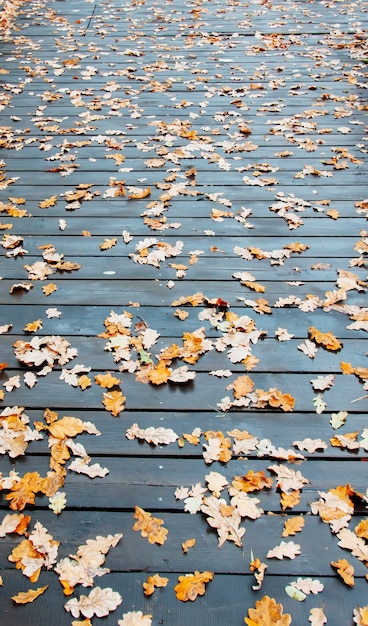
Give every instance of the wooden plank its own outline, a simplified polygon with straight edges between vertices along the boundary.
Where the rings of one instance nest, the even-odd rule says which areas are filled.
[[[198,372],[194,381],[181,385],[170,384],[158,386],[146,385],[135,381],[132,375],[123,380],[123,392],[127,397],[126,406],[131,410],[146,410],[149,406],[152,411],[166,411],[175,410],[180,406],[182,410],[217,410],[216,403],[229,394],[226,390],[227,381],[219,382],[205,373]],[[100,409],[103,398],[101,389],[92,387],[84,391],[70,386],[65,387],[65,383],[59,380],[59,373],[53,371],[44,378],[40,377],[35,387],[31,389],[24,386],[11,390],[11,404],[42,409],[51,402],[54,409]],[[314,411],[313,400],[315,394],[305,374],[265,373],[254,372],[250,375],[257,389],[268,390],[277,387],[282,393],[296,394],[295,411]],[[329,412],[351,409],[351,402],[365,394],[362,386],[355,377],[336,374],[335,385],[328,392],[326,399]],[[368,401],[364,400],[359,404],[359,410],[365,410]],[[9,377],[18,373],[17,370],[6,370]],[[93,376],[95,372],[91,371],[90,375]]]

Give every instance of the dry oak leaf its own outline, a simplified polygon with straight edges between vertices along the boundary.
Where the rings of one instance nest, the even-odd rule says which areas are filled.
[[[330,442],[331,446],[336,447],[345,448],[351,450],[357,450],[360,448],[360,444],[357,440],[358,434],[359,436],[359,431],[349,433],[345,433],[338,435],[338,434],[331,438],[330,437]]]
[[[364,562],[368,562],[368,546],[362,538],[356,536],[355,533],[344,527],[337,535],[339,539],[338,545],[343,548],[351,551],[352,555],[356,557],[360,560]]]
[[[206,481],[208,486],[208,490],[212,492],[215,497],[219,498],[222,491],[224,487],[228,485],[228,481],[224,476],[217,472],[212,471],[205,476]]]
[[[43,293],[47,296],[51,295],[53,293],[57,290],[57,287],[55,283],[49,283],[49,284],[43,287],[42,288]]]
[[[105,556],[109,551],[111,547],[115,547],[123,536],[122,533],[113,535],[98,536],[94,539],[88,539],[85,544],[79,546],[76,554],[67,557],[60,560],[54,568],[55,572],[59,575],[60,582],[63,587],[64,595],[72,595],[75,585],[80,584],[85,587],[93,586],[94,578],[109,573],[110,569],[101,568],[105,561]]]
[[[152,626],[152,615],[149,614],[145,615],[140,611],[134,611],[123,614],[123,619],[118,621],[118,626]]]
[[[364,519],[366,520],[361,520],[361,521],[354,529],[357,536],[366,539],[368,539],[368,519]]]
[[[182,547],[181,545],[184,554],[187,554],[190,548],[194,547],[196,543],[196,541],[193,537],[192,539],[189,539],[182,543]]]
[[[108,373],[95,375],[95,383],[104,388],[110,389],[113,387],[121,384],[121,380],[113,376],[112,376],[110,372],[106,372]]]
[[[27,504],[35,504],[35,494],[39,492],[43,492],[43,479],[38,472],[28,472],[13,485],[10,493],[5,496],[5,499],[10,501],[10,508],[13,510],[23,510]]]
[[[52,437],[56,439],[62,440],[66,438],[74,437],[83,432],[99,435],[100,433],[91,422],[83,422],[81,419],[70,416],[65,416],[60,419],[55,420],[50,424],[48,426],[36,421],[35,425],[37,430],[47,430]]]
[[[282,541],[279,545],[272,549],[268,551],[266,557],[269,558],[276,558],[281,560],[285,558],[293,559],[300,554],[300,545],[295,543],[292,541],[286,542]]]
[[[354,610],[353,615],[353,619],[354,623],[358,626],[368,626],[368,605],[364,607],[356,607]]]
[[[232,482],[232,486],[239,491],[248,493],[250,492],[263,490],[272,488],[273,483],[272,479],[266,476],[263,470],[256,472],[249,470],[247,474],[242,476],[235,476]]]
[[[318,501],[311,503],[311,509],[313,514],[319,514],[324,523],[329,523],[332,531],[337,532],[339,531],[347,525],[354,511],[354,504],[350,497],[354,495],[355,492],[348,483],[346,486],[339,486],[326,492],[319,492],[320,498]]]
[[[157,365],[148,372],[148,378],[151,383],[155,385],[160,385],[168,382],[172,373],[172,369],[168,368],[164,360],[160,360]]]
[[[140,189],[140,188],[128,186],[128,190],[132,192],[128,196],[129,199],[143,199],[147,197],[151,194],[151,188],[149,187]]]
[[[51,196],[51,197],[39,202],[39,207],[43,209],[54,207],[57,201],[57,195],[53,195],[55,196]]]
[[[113,238],[109,239],[110,238],[105,238],[103,243],[99,245],[100,250],[105,251],[103,250],[108,250],[115,246],[116,246],[118,240],[117,238]]]
[[[322,391],[330,389],[335,383],[335,374],[328,374],[330,375],[321,376],[317,376],[317,378],[313,379],[310,380],[314,390],[317,391]]]
[[[114,592],[111,588],[105,588],[95,587],[88,596],[81,595],[79,599],[75,598],[68,600],[64,606],[65,609],[77,618],[81,615],[88,618],[92,618],[95,614],[98,617],[102,617],[107,616],[110,612],[115,610],[122,603],[122,597],[118,592]]]
[[[107,393],[103,393],[103,405],[105,406],[106,410],[110,412],[116,418],[125,408],[125,404],[126,398],[121,391],[111,391]]]
[[[257,583],[256,585],[252,585],[252,590],[256,591],[261,589],[264,579],[266,570],[269,567],[265,563],[261,562],[257,557],[250,562],[250,571],[253,573]]]
[[[299,504],[300,500],[300,491],[298,490],[293,490],[289,493],[281,492],[280,503],[280,504],[283,511],[286,509],[292,509],[297,505]]]
[[[290,583],[291,586],[303,592],[304,594],[309,595],[310,593],[317,594],[323,591],[324,586],[319,580],[310,578],[298,578],[297,580]]]
[[[241,516],[238,510],[232,506],[229,507],[224,499],[219,499],[214,496],[203,498],[203,503],[200,510],[207,516],[207,521],[209,525],[217,530],[218,538],[218,545],[219,549],[226,541],[231,541],[241,548],[242,544],[242,538],[246,532],[245,528],[240,528]]]
[[[146,582],[143,583],[144,595],[149,596],[153,594],[156,588],[163,588],[167,586],[169,579],[165,577],[161,577],[158,573],[151,576],[149,576]]]
[[[294,516],[287,519],[284,523],[284,528],[282,533],[282,537],[286,537],[294,535],[299,532],[301,532],[305,524],[305,520],[303,516]]]
[[[243,619],[248,626],[289,626],[292,621],[291,615],[287,614],[283,614],[283,605],[276,603],[275,599],[266,595],[260,600],[256,601],[255,608],[248,608],[248,616]]]
[[[35,589],[36,590],[31,589],[26,592],[19,592],[16,596],[12,596],[12,598],[11,598],[15,603],[20,604],[24,604],[33,602],[33,601],[45,592],[48,587],[48,585],[46,585],[46,586]]]
[[[292,445],[301,450],[305,450],[313,454],[317,450],[324,450],[328,448],[327,443],[320,439],[305,438],[304,440],[297,440],[292,442]]]
[[[354,567],[345,559],[340,559],[337,561],[331,561],[331,566],[336,568],[339,575],[348,587],[354,587]]]
[[[28,525],[31,520],[31,516],[26,516],[23,514],[6,514],[3,519],[0,525],[0,537],[5,537],[6,534],[15,533],[22,535],[26,534],[27,529]]]
[[[100,477],[105,477],[109,472],[108,468],[103,468],[100,464],[96,463],[92,465],[90,465],[91,458],[87,456],[83,458],[79,458],[75,459],[72,463],[70,463],[67,469],[74,472],[82,474],[87,475],[91,478]]]
[[[312,326],[308,328],[308,332],[311,339],[326,349],[330,351],[336,351],[340,350],[343,346],[338,340],[331,332],[323,333],[316,328]]]
[[[33,288],[33,284],[29,283],[27,283],[21,282],[23,283],[19,283],[13,284],[10,288],[9,293],[11,294],[18,291],[29,291]]]
[[[186,304],[190,304],[194,307],[195,307],[204,302],[205,298],[204,294],[200,292],[198,292],[190,296],[183,296],[176,300],[171,303],[171,306],[181,306]]]
[[[281,489],[285,493],[295,490],[299,490],[303,488],[303,486],[311,482],[303,476],[300,471],[296,471],[284,465],[273,465],[268,467],[268,470],[274,472],[277,476],[277,488]]]
[[[319,608],[315,607],[317,608],[312,608],[310,611],[310,616],[308,621],[311,622],[311,626],[325,626],[323,625],[327,623],[327,618],[325,614],[324,613],[323,608]]]
[[[312,359],[314,358],[318,350],[318,348],[313,342],[308,339],[307,339],[302,343],[300,344],[296,347],[300,350],[307,356]]]
[[[141,531],[141,536],[148,539],[148,543],[152,544],[156,543],[160,545],[164,544],[167,538],[168,530],[161,525],[165,522],[161,519],[153,517],[150,513],[138,506],[135,506],[134,518],[138,521],[133,526],[133,531]]]
[[[227,437],[220,431],[215,432],[213,431],[206,431],[204,435],[208,443],[203,445],[204,450],[203,455],[206,464],[210,464],[214,461],[218,461],[226,463],[230,460],[232,455],[231,448],[231,439]]]
[[[126,430],[126,438],[130,440],[137,439],[135,438],[144,440],[148,443],[155,445],[163,444],[167,444],[175,442],[178,438],[178,436],[173,430],[162,427],[157,428],[151,427],[144,429],[140,428],[136,422],[131,427]]]
[[[234,397],[238,399],[239,398],[246,395],[252,391],[254,387],[254,383],[250,377],[246,375],[240,376],[232,383],[231,387],[234,393]]]
[[[78,385],[83,391],[92,385],[92,381],[87,375],[83,375],[78,378]]]
[[[36,331],[42,329],[42,319],[39,319],[32,322],[27,323],[25,327],[22,329],[26,332],[38,332]]]
[[[189,600],[194,602],[199,595],[204,595],[205,591],[205,584],[213,579],[215,573],[208,571],[200,572],[196,571],[192,574],[188,574],[178,577],[179,582],[174,588],[177,599],[185,602]]]

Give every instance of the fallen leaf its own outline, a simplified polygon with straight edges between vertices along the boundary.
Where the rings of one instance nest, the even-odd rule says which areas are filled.
[[[194,602],[199,595],[204,595],[205,591],[206,591],[205,584],[213,579],[214,573],[208,571],[200,572],[195,570],[194,574],[188,574],[178,577],[179,582],[174,588],[177,599],[185,602],[189,600]]]
[[[287,542],[282,541],[279,545],[272,549],[267,552],[266,557],[269,558],[273,558],[282,559],[286,558],[293,559],[300,554],[300,545],[295,543],[291,541]]]
[[[138,521],[133,526],[133,531],[141,531],[141,536],[148,539],[149,543],[152,544],[156,543],[160,545],[164,544],[167,538],[168,531],[163,526],[164,521],[161,519],[153,517],[151,514],[140,507],[135,506],[134,518]]]
[[[193,537],[193,539],[189,539],[182,543],[182,549],[184,554],[187,554],[190,548],[194,547],[196,543],[196,541]]]
[[[123,614],[123,619],[118,621],[118,626],[152,626],[152,615],[149,614],[145,615],[140,611],[134,611]]]
[[[310,611],[310,616],[308,621],[311,622],[311,626],[324,626],[327,622],[328,621],[326,616],[324,613],[323,608],[312,608]]]
[[[24,604],[33,602],[33,601],[45,592],[48,587],[48,585],[44,586],[34,590],[32,589],[31,589],[26,592],[19,592],[16,596],[12,596],[12,599],[15,603],[20,604]]]
[[[79,599],[74,598],[66,602],[64,606],[65,610],[71,613],[75,617],[77,618],[81,615],[88,618],[92,618],[95,614],[98,617],[102,617],[107,616],[110,612],[115,610],[122,603],[122,597],[118,592],[114,592],[111,588],[105,588],[95,587],[88,596],[81,595]]]
[[[294,516],[287,519],[284,523],[284,527],[282,537],[287,537],[295,534],[302,531],[305,524],[305,520],[303,516]]]
[[[144,595],[147,596],[151,596],[154,592],[156,588],[163,588],[167,586],[169,579],[165,577],[161,577],[158,573],[148,577],[147,581],[143,583]]]
[[[292,620],[291,615],[283,613],[283,605],[276,603],[275,599],[266,595],[260,600],[256,601],[255,608],[248,608],[248,616],[243,619],[248,626],[290,626]]]
[[[345,559],[340,559],[337,561],[331,561],[331,566],[336,568],[339,575],[343,580],[347,586],[352,587],[354,586],[354,567]]]
[[[103,405],[105,406],[106,410],[110,412],[116,418],[125,408],[125,404],[126,398],[121,391],[111,391],[107,393],[103,393]]]

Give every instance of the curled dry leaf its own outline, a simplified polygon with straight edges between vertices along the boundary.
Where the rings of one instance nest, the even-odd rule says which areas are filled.
[[[337,572],[347,586],[352,587],[354,586],[354,567],[345,559],[339,559],[337,562],[331,561],[331,566],[337,569]]]
[[[261,562],[257,557],[250,562],[250,570],[254,575],[257,584],[253,585],[252,588],[255,592],[261,589],[264,579],[266,570],[268,567],[266,564]]]
[[[364,607],[356,607],[354,610],[353,615],[353,619],[354,623],[358,626],[368,626],[368,605]]]
[[[178,577],[179,583],[174,588],[177,599],[185,602],[189,600],[194,602],[199,595],[204,595],[205,591],[206,591],[205,584],[213,579],[215,573],[207,571],[201,572],[195,570],[194,574],[188,574]]]
[[[46,586],[35,589],[35,590],[31,589],[26,592],[20,592],[16,595],[11,597],[13,598],[12,599],[15,603],[20,604],[24,604],[33,602],[33,601],[45,592],[48,587],[48,585],[46,585]]]

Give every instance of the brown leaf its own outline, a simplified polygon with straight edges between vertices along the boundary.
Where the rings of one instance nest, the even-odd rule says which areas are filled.
[[[168,531],[162,526],[164,522],[162,519],[152,517],[151,513],[148,512],[138,506],[135,506],[135,512],[134,517],[137,521],[133,527],[133,531],[141,531],[141,536],[147,538],[150,544],[156,543],[160,545],[164,544],[167,538]]]
[[[185,602],[189,600],[194,601],[200,595],[204,595],[205,591],[205,584],[213,579],[215,573],[207,571],[201,572],[195,570],[194,574],[188,574],[178,577],[179,583],[174,588],[177,599]]]
[[[274,598],[271,598],[266,595],[260,600],[256,601],[255,608],[248,608],[248,617],[243,618],[247,626],[289,626],[292,621],[291,615],[287,614],[283,614],[283,607],[281,603],[277,604]]]

